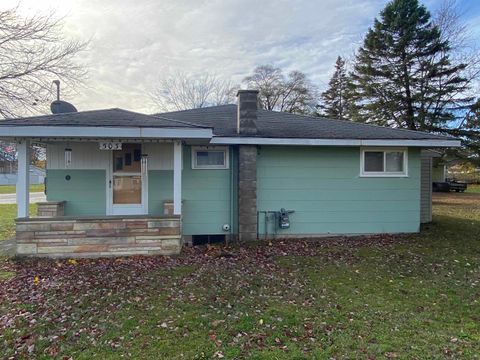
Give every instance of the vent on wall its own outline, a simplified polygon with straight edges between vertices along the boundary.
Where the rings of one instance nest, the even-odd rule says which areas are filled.
[[[225,235],[221,234],[216,234],[212,235],[193,235],[192,238],[192,245],[194,246],[199,245],[212,244],[219,243],[223,243],[227,240],[226,239]]]

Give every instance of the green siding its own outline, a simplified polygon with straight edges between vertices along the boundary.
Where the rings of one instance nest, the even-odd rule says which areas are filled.
[[[405,178],[394,178],[380,177],[374,178],[360,177],[360,148],[290,147],[261,147],[258,158],[257,169],[257,202],[258,210],[278,210],[282,207],[296,211],[291,216],[291,228],[287,230],[278,230],[283,234],[339,234],[401,232],[414,232],[419,230],[420,210],[420,151],[415,149],[409,149],[409,176]],[[264,223],[262,215],[259,222],[259,232],[264,234]],[[273,232],[273,223],[270,223],[269,232]]]
[[[183,206],[183,235],[208,234],[222,234],[226,233],[222,229],[222,224],[230,224],[231,205],[230,186],[231,178],[230,169],[215,169],[210,170],[192,169],[191,164],[191,147],[185,146],[183,155],[184,159],[184,164],[182,176],[182,197],[184,201]]]
[[[165,200],[173,201],[173,170],[154,170],[148,172],[148,207],[150,215],[163,215],[163,204]]]
[[[65,216],[71,216],[106,215],[106,170],[47,170],[47,201],[66,201],[65,206]],[[68,181],[64,178],[68,175],[72,178]]]
[[[182,178],[183,220],[183,235],[224,234],[222,225],[231,223],[230,212],[231,205],[230,187],[231,175],[229,169],[223,170],[195,170],[191,168],[191,148],[188,146],[183,149],[184,160]],[[163,214],[163,201],[173,199],[173,170],[166,170],[164,171],[149,171],[149,214]]]

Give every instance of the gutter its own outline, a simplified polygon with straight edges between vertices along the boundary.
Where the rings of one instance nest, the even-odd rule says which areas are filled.
[[[213,137],[209,143],[219,145],[270,145],[305,146],[351,146],[355,147],[366,146],[386,146],[429,147],[461,147],[461,141],[456,139],[420,139],[416,140],[400,139],[374,139],[370,140],[354,139],[329,139],[307,138],[273,138],[251,137]]]

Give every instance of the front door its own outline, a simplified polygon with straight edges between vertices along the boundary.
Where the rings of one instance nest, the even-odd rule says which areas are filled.
[[[147,206],[147,182],[146,159],[142,155],[142,144],[123,143],[121,150],[112,150],[110,169],[110,178],[108,182],[110,199],[110,209],[109,213],[112,215],[139,215],[148,213]]]

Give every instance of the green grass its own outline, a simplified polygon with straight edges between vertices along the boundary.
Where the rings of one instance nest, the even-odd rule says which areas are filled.
[[[9,271],[1,271],[0,269],[0,281],[4,280],[8,280],[14,277],[15,276],[15,272]]]
[[[298,241],[229,248],[234,257],[220,257],[217,250],[190,249],[178,258],[167,260],[160,258],[135,258],[127,260],[85,260],[70,266],[64,261],[34,261],[10,264],[17,272],[11,283],[11,294],[0,303],[0,317],[22,312],[23,316],[16,316],[9,327],[0,330],[0,353],[18,358],[37,358],[114,359],[122,357],[149,359],[196,359],[235,358],[251,359],[432,358],[479,358],[480,342],[480,195],[451,193],[434,195],[434,223],[425,226],[421,234],[338,240]],[[35,273],[41,278],[40,285],[34,285],[32,278]]]
[[[0,194],[12,194],[16,193],[16,189],[15,185],[0,185]],[[30,185],[30,192],[43,192],[44,190],[44,184],[33,184],[35,185]]]
[[[468,193],[480,193],[480,185],[478,184],[469,184],[466,191]]]
[[[14,236],[15,230],[15,223],[14,221],[17,216],[17,204],[0,204],[0,241],[8,239]],[[36,214],[36,204],[30,204],[30,214],[32,215]]]

